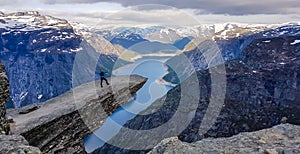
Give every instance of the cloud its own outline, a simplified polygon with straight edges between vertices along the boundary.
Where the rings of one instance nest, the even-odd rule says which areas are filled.
[[[6,0],[0,0],[0,5],[2,6],[7,5],[18,4],[22,2],[22,0],[8,0],[10,1]],[[24,1],[23,0],[23,2],[24,2]]]
[[[201,10],[201,12],[216,14],[242,15],[257,14],[291,14],[300,13],[300,1],[298,0],[239,0],[191,0],[149,0],[145,1],[137,0],[40,0],[44,3],[49,4],[66,3],[64,4],[73,3],[85,3],[108,2],[113,2],[122,4],[124,7],[140,5],[151,4],[156,4],[169,6],[181,9],[194,9]]]
[[[83,23],[88,24],[92,26],[115,25],[163,25],[167,26],[170,25],[174,26],[191,25],[195,25],[200,23],[192,16],[183,11],[173,10],[157,10],[145,11],[125,9],[117,12],[110,12],[112,13],[104,12],[75,12],[77,13],[60,11],[48,10],[42,10],[43,14],[50,14],[54,16],[59,17],[67,18],[68,20]],[[180,22],[177,20],[180,19]]]
[[[32,0],[27,3],[23,3],[19,0],[3,1],[0,0],[0,4],[5,4],[0,9],[0,11],[11,12],[30,10],[36,10],[45,15],[51,15],[60,18],[64,18],[68,20],[83,23],[92,26],[115,25],[158,25],[175,26],[198,25],[204,23],[217,23],[232,22],[255,23],[264,23],[268,24],[275,23],[281,23],[293,21],[299,21],[299,7],[297,3],[293,3],[293,7],[289,6],[284,7],[284,3],[277,0],[261,0],[261,3],[256,3],[252,1],[223,0],[222,3],[214,4],[217,0],[211,0],[207,1],[201,0],[196,1],[188,0],[184,2],[177,0],[172,1],[166,0],[148,0],[148,3],[152,3],[156,2],[161,4],[170,3],[170,5],[179,6],[180,10],[166,5],[143,5],[132,7],[128,7],[138,4],[144,3],[136,0],[110,0],[114,2],[103,2],[109,0],[102,0],[102,3],[97,0],[90,0],[86,1],[80,0],[41,0]],[[289,4],[295,1],[293,0],[286,0],[285,3]],[[279,9],[278,5],[282,5],[283,7]],[[204,1],[199,6],[200,1]],[[205,7],[214,5],[214,7]],[[267,8],[267,3],[269,3]]]

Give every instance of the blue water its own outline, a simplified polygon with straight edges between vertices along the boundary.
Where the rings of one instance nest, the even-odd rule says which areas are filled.
[[[149,57],[147,58],[143,58],[138,60],[134,63],[125,66],[113,71],[113,75],[127,75],[136,74],[148,78],[147,82],[145,84],[136,94],[130,101],[118,109],[110,116],[107,119],[103,125],[91,135],[84,139],[85,148],[87,152],[91,152],[100,147],[107,141],[117,134],[123,125],[128,121],[132,119],[140,112],[144,110],[148,107],[157,99],[165,95],[171,88],[171,87],[159,84],[156,80],[166,74],[167,68],[164,63],[168,58],[154,57]],[[115,125],[117,122],[120,126]]]

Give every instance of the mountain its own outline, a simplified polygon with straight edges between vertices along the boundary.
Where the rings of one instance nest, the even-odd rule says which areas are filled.
[[[155,55],[164,54],[175,54],[178,50],[178,48],[177,48],[171,44],[162,43],[160,42],[155,42],[145,41],[134,45],[131,47],[129,49],[136,52],[137,53],[142,55],[149,54]]]
[[[132,32],[133,31],[128,30],[124,30],[119,32],[114,32],[100,31],[96,32],[101,35],[113,44],[121,45],[123,47],[128,49],[129,48],[135,44],[146,41],[149,41],[145,39],[140,35]]]
[[[177,40],[181,39],[181,37],[175,30],[167,28],[163,28],[165,29],[161,29],[154,32],[145,36],[146,39],[148,40],[160,42],[165,43],[173,43]]]
[[[114,30],[110,33],[96,32],[101,35],[109,41],[116,46],[119,45],[136,53],[137,54],[149,54],[168,53],[175,53],[178,49],[174,46],[172,44],[155,41],[150,41],[146,39],[143,38],[140,34],[136,34],[132,29],[125,28],[122,32],[120,29],[116,30]]]
[[[154,42],[158,42],[166,44],[172,44],[176,47],[182,50],[187,44],[191,38],[202,38],[211,37],[215,34],[215,37],[221,37],[229,31],[236,29],[251,29],[253,32],[257,29],[266,29],[275,25],[268,26],[270,25],[256,25],[236,23],[224,23],[222,24],[204,24],[193,26],[176,27],[156,26],[129,27],[119,27],[115,26],[109,27],[97,27],[95,31],[102,36],[114,44],[118,44],[126,48],[128,48],[134,45],[145,41]]]
[[[127,149],[135,149],[138,147],[146,147],[143,152],[147,152],[162,140],[166,138],[177,136],[180,141],[187,142],[196,142],[208,138],[212,138],[229,137],[244,132],[250,132],[259,130],[269,128],[284,122],[296,125],[300,124],[299,102],[300,100],[300,57],[299,53],[300,47],[300,36],[283,36],[281,37],[254,39],[243,51],[244,58],[225,62],[225,65],[218,65],[212,68],[198,71],[184,81],[179,85],[169,91],[168,94],[157,100],[147,109],[131,120],[127,122],[117,135],[101,148],[97,149],[94,153],[105,153],[109,151],[123,153],[140,152]],[[121,145],[118,143],[122,143],[123,149],[111,145]],[[219,80],[223,76],[226,80]]]
[[[264,29],[269,28],[276,26],[276,25],[255,24],[233,23],[222,23],[218,24],[201,24],[193,26],[181,26],[177,27],[163,26],[151,26],[129,27],[125,27],[121,25],[119,26],[116,25],[112,26],[99,26],[95,28],[98,34],[103,35],[106,39],[110,40],[119,34],[124,32],[138,35],[150,41],[157,41],[165,43],[173,43],[177,40],[187,37],[199,38],[200,37],[207,37],[219,32],[226,30],[230,30],[238,28],[252,28],[253,30],[256,28]]]
[[[183,50],[186,46],[187,44],[193,40],[193,37],[185,37],[181,39],[175,41],[173,45],[174,46],[180,50]]]
[[[133,27],[115,26],[117,25],[114,26],[104,27],[99,26],[95,28],[96,33],[97,33],[103,36],[107,39],[110,40],[115,36],[123,32],[128,32],[128,33],[140,35],[141,37],[145,37],[146,35],[151,34],[155,32],[164,28],[163,26],[151,26]]]
[[[208,68],[208,66],[212,67],[223,63],[229,61],[244,58],[243,51],[253,40],[260,38],[268,38],[290,36],[300,36],[300,25],[294,24],[290,24],[282,26],[276,28],[256,27],[255,26],[246,28],[236,27],[229,30],[224,30],[220,32],[216,33],[210,37],[202,38],[196,38],[186,45],[185,49],[181,53],[181,55],[176,56],[167,61],[166,63],[169,67],[169,74],[164,77],[166,81],[178,84],[179,82],[178,78],[175,77],[178,76],[183,79],[188,77],[195,71],[203,70]],[[194,70],[190,69],[186,69],[185,64],[182,63],[182,56],[186,57],[190,62],[193,66]],[[210,63],[211,60],[214,60],[216,52],[223,56],[214,63]],[[185,70],[181,74],[177,74],[173,71],[181,69]],[[209,56],[209,59],[204,58]]]
[[[59,95],[69,90],[73,87],[95,79],[95,64],[96,68],[111,69],[116,61],[119,52],[115,51],[110,43],[98,36],[88,39],[76,32],[72,26],[67,20],[41,15],[37,12],[16,12],[18,13],[0,14],[0,52],[1,56],[0,59],[4,64],[6,68],[10,84],[10,102],[14,107],[19,108],[29,104],[42,102]],[[97,48],[103,41],[105,48],[99,49]],[[93,43],[93,38],[98,38],[97,43]]]

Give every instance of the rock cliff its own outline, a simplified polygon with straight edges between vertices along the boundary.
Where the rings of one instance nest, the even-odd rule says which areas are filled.
[[[5,105],[6,107],[6,101],[8,100],[9,96],[9,84],[7,79],[6,72],[2,63],[0,63],[0,134],[0,153],[32,153],[36,154],[41,152],[40,151],[39,149],[35,147],[29,146],[28,142],[22,136],[18,135],[9,135],[10,133],[8,121],[6,117],[6,110]]]
[[[4,154],[21,153],[41,154],[41,151],[36,147],[30,146],[28,142],[27,142],[23,136],[19,135],[0,135],[0,144],[1,142],[0,149],[0,153]]]
[[[31,145],[39,147],[43,153],[85,153],[83,143],[83,138],[90,134],[102,125],[106,118],[119,107],[128,101],[137,90],[141,88],[146,81],[145,78],[138,76],[120,76],[118,77],[114,77],[110,79],[111,86],[100,88],[100,81],[88,83],[78,87],[58,97],[49,100],[34,107],[28,107],[26,112],[21,112],[25,110],[12,109],[8,110],[8,116],[15,122],[11,124],[11,129],[12,133],[24,136]]]
[[[232,137],[226,138],[209,138],[193,143],[188,143],[180,141],[177,137],[169,138],[164,140],[152,150],[148,154],[176,153],[201,154],[211,153],[226,154],[241,154],[239,153],[247,154],[245,153],[252,154],[256,153],[263,154],[282,154],[286,153],[291,154],[296,154],[300,153],[300,145],[299,147],[300,139],[300,126],[288,124],[282,124],[271,128],[262,130],[255,132],[246,133],[242,133]]]
[[[4,135],[9,133],[9,127],[7,121],[6,117],[5,119],[6,111],[6,101],[8,100],[9,96],[9,85],[8,80],[7,78],[5,69],[2,63],[0,61],[0,122],[1,120],[0,127],[0,134]]]

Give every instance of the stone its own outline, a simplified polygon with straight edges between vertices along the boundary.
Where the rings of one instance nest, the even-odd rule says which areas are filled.
[[[280,154],[275,150],[277,149],[266,149],[265,152],[265,154]]]
[[[10,154],[14,153],[19,154],[41,154],[41,152],[37,147],[29,146],[28,142],[27,142],[23,136],[17,135],[0,135],[0,153],[6,154],[4,153]]]
[[[231,137],[225,138],[210,138],[204,139],[198,142],[190,143],[183,142],[177,139],[171,138],[165,139],[151,150],[148,154],[186,153],[192,154],[207,153],[237,154],[242,153],[255,153],[272,154],[287,153],[292,154],[296,154],[300,153],[299,142],[300,144],[300,126],[289,124],[282,124],[268,129],[264,129],[259,131],[243,133]],[[259,138],[269,141],[264,144],[257,145],[255,138]],[[285,135],[289,132],[294,132],[295,138],[291,139]],[[284,128],[284,132],[281,130]]]
[[[285,117],[283,117],[280,122],[283,124],[285,124],[286,123],[288,119]]]

